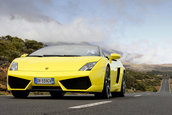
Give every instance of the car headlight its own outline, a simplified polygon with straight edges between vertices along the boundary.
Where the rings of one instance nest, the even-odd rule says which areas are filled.
[[[13,71],[17,71],[18,69],[18,63],[14,62],[11,64],[10,70]]]
[[[79,71],[89,71],[95,66],[97,62],[90,62],[86,64],[81,68],[80,67]]]

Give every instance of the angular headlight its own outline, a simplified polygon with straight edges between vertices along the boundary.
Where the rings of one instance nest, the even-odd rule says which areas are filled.
[[[17,71],[18,69],[18,63],[14,62],[11,64],[10,70],[13,71]]]
[[[80,71],[89,71],[95,66],[97,62],[90,62],[86,64],[80,69],[78,70]]]

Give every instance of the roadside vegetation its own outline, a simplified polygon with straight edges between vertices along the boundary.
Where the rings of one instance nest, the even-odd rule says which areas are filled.
[[[45,46],[44,45],[42,42],[38,42],[34,40],[29,40],[27,39],[23,40],[17,37],[12,37],[8,35],[9,36],[1,37],[0,38],[0,64],[3,64],[4,62],[8,62],[8,63],[12,61],[13,59],[21,56],[22,54],[27,53],[32,53],[32,52],[41,48]]]
[[[126,87],[128,92],[137,92],[146,91],[155,92],[159,91],[161,83],[162,77],[162,75],[161,74],[157,74],[152,72],[153,73],[139,72],[131,70],[127,70],[126,73]]]
[[[34,40],[25,39],[25,40],[22,39],[17,37],[13,37],[8,35],[9,36],[4,36],[0,37],[0,95],[5,94],[9,94],[6,90],[6,78],[7,72],[9,65],[13,59],[14,59],[21,56],[23,54],[27,53],[29,54],[41,48],[47,46],[41,42],[38,42]],[[144,91],[150,91],[154,92],[158,91],[160,86],[162,77],[162,73],[156,72],[151,72],[147,73],[143,72],[137,72],[133,70],[127,70],[126,73],[126,85],[127,91],[131,92]]]
[[[170,91],[172,91],[172,78],[170,78]]]
[[[6,77],[8,68],[13,59],[14,59],[21,56],[23,54],[27,53],[29,54],[45,46],[42,42],[38,42],[34,40],[27,40],[29,39],[22,40],[22,39],[17,37],[13,37],[8,35],[9,36],[4,36],[0,37],[0,92],[1,90],[0,95],[3,94],[9,94],[7,93],[6,92]]]

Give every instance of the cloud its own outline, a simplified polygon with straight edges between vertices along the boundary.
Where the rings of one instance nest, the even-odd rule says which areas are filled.
[[[0,33],[1,31],[0,36],[8,35],[9,34],[15,36],[21,37],[22,38],[26,38],[38,40],[44,42],[73,42],[77,43],[82,42],[97,42],[105,40],[105,38],[108,38],[108,32],[104,30],[101,26],[95,26],[90,25],[88,21],[81,18],[76,19],[73,23],[65,25],[62,25],[54,21],[49,21],[31,22],[26,20],[22,18],[18,18],[11,20],[9,18],[5,17],[1,17],[0,20],[0,26],[1,24]]]
[[[82,17],[78,17],[76,18],[71,22],[67,24],[63,24],[59,23],[60,22],[56,20],[51,17],[46,16],[46,14],[41,10],[40,6],[45,7],[52,5],[53,1],[51,0],[36,0],[38,1],[32,0],[16,0],[10,1],[12,0],[7,0],[3,1],[4,0],[0,1],[0,26],[1,24],[0,31],[0,35],[2,36],[10,34],[11,35],[26,38],[38,40],[44,42],[78,42],[76,43],[83,42],[97,42],[102,41],[108,38],[109,38],[109,33],[107,29],[93,21]],[[67,13],[71,15],[75,14],[70,12],[77,12],[76,8],[77,8],[78,3],[69,0],[66,5],[63,5],[57,4],[53,6],[59,6],[57,7],[65,10],[63,11]]]
[[[166,53],[170,52],[171,47],[170,45],[159,47],[159,45],[153,44],[146,39],[138,41],[136,40],[131,43],[125,42],[121,42],[121,38],[119,34],[124,34],[123,29],[121,29],[120,25],[124,25],[132,23],[135,24],[142,22],[143,12],[147,12],[148,6],[152,4],[160,4],[164,0],[134,0],[133,2],[124,0],[100,0],[100,2],[92,1],[88,2],[99,3],[96,7],[94,4],[89,7],[83,8],[81,7],[81,2],[77,1],[70,0],[64,5],[58,4],[54,4],[54,0],[0,0],[0,36],[8,35],[17,36],[23,38],[32,39],[44,42],[74,42],[72,43],[89,42],[94,43],[100,45],[105,48],[113,49],[121,51],[124,53],[123,60],[128,60],[134,63],[154,63],[152,64],[161,63],[165,63],[172,62],[172,55],[170,54],[165,58]],[[66,20],[71,20],[67,23],[59,23],[62,21],[55,19],[55,14],[62,14],[62,18]],[[45,13],[42,8],[47,8],[48,13]],[[54,15],[48,15],[49,11],[53,11]],[[82,4],[86,4],[88,5],[86,1]],[[133,10],[128,12],[128,9]],[[50,10],[48,8],[52,8]]]
[[[103,6],[104,5],[106,8],[113,9],[114,13],[113,14],[111,12],[111,16],[112,15],[119,21],[121,21],[122,20],[125,24],[125,22],[128,23],[136,23],[134,24],[141,22],[142,22],[143,18],[145,15],[146,14],[150,12],[150,9],[148,9],[154,7],[152,6],[157,6],[164,2],[166,0],[101,0]]]
[[[56,20],[51,17],[46,16],[46,14],[38,7],[40,6],[47,7],[51,5],[52,1],[53,0],[36,0],[38,1],[32,0],[7,0],[3,1],[4,0],[0,1],[0,26],[1,24],[0,31],[0,35],[8,35],[8,34],[19,37],[33,39],[38,40],[44,42],[75,42],[79,43],[80,42],[98,42],[108,38],[108,34],[107,30],[103,27],[97,24],[93,24],[88,20],[84,18],[80,17],[75,18],[72,23],[66,24],[61,24]],[[71,11],[75,12],[76,10],[77,3],[69,0],[67,3],[65,12],[69,12],[70,15],[72,15]],[[62,6],[55,4],[63,10]]]
[[[48,21],[49,19],[49,17],[48,17],[40,10],[36,4],[43,4],[41,5],[49,4],[50,0],[35,0],[37,1],[33,0],[0,0],[0,11],[1,17],[4,16],[10,18],[12,20],[16,18],[23,18],[28,21],[37,21],[44,20]]]

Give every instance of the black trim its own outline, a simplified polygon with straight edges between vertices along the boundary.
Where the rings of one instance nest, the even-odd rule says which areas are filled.
[[[29,89],[29,91],[62,91],[61,87],[57,86],[32,86],[32,89]]]
[[[79,77],[81,78],[76,78],[64,80],[60,81],[65,88],[68,89],[79,89],[84,90],[88,89],[91,85],[91,81],[90,81],[89,77]]]
[[[119,81],[120,73],[120,68],[117,68],[117,76],[116,83],[120,82]]]
[[[11,76],[8,76],[8,82],[10,87],[13,88],[23,89],[29,84],[30,80],[23,79]]]

